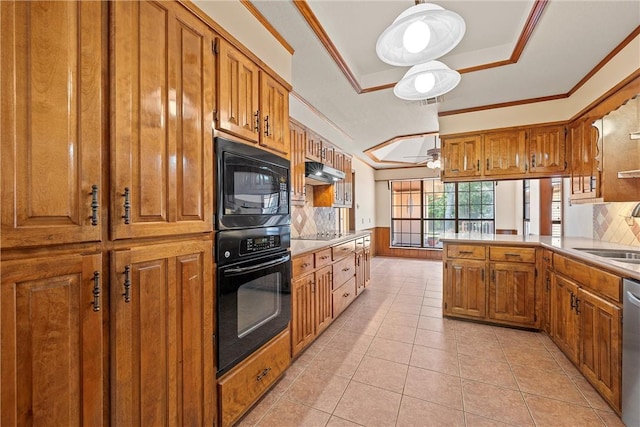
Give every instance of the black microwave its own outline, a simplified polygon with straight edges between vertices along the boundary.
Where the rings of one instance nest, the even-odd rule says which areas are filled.
[[[214,146],[216,161],[216,228],[220,230],[270,226],[289,225],[291,221],[289,198],[290,180],[290,164],[288,160],[253,146],[216,137]]]

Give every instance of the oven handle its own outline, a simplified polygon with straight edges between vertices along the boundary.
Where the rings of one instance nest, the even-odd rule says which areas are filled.
[[[248,267],[232,268],[224,270],[224,274],[228,276],[232,276],[242,274],[253,272],[264,268],[274,266],[286,262],[290,260],[290,255],[286,255],[277,259],[256,265]]]

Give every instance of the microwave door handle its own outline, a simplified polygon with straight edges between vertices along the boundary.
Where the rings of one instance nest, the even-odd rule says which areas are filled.
[[[265,268],[281,264],[285,262],[289,261],[290,257],[288,254],[284,256],[279,258],[275,260],[270,261],[256,265],[248,267],[233,268],[225,270],[225,275],[229,276],[233,276],[253,272]]]

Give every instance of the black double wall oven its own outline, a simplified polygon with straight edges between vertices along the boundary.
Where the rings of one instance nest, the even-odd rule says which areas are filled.
[[[216,225],[217,343],[217,377],[222,375],[286,328],[290,320],[291,268],[290,252],[289,161],[255,147],[215,137],[216,169]]]

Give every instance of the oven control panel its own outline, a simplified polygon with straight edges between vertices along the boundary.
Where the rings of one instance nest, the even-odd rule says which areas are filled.
[[[243,239],[241,242],[240,251],[241,255],[260,252],[273,249],[280,247],[280,235],[271,235],[267,236]]]

